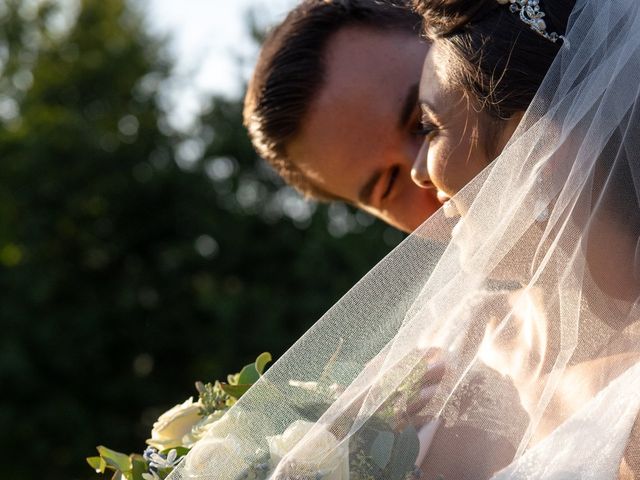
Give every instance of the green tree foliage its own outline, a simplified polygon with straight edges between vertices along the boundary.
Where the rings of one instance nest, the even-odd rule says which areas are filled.
[[[241,102],[215,97],[188,136],[170,130],[157,95],[170,70],[159,42],[146,34],[139,17],[127,8],[123,0],[83,0],[71,29],[60,29],[58,4],[41,1],[39,11],[27,10],[23,1],[3,2],[0,11],[0,75],[0,267],[0,386],[0,422],[3,426],[1,477],[15,479],[42,478],[66,480],[92,477],[84,461],[100,443],[125,451],[140,451],[157,415],[194,392],[194,380],[210,381],[251,361],[262,350],[279,355],[390,248],[382,240],[389,230],[342,206],[312,208],[299,199],[255,156],[241,125]]]

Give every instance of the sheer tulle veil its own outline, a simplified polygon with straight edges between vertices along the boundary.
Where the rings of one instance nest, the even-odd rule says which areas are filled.
[[[518,129],[499,158],[452,200],[458,214],[453,216],[438,212],[381,262],[317,322],[201,440],[172,475],[171,479],[411,479],[615,479],[638,470],[636,421],[640,410],[640,169],[640,2],[636,0],[578,0],[571,16],[563,46]]]

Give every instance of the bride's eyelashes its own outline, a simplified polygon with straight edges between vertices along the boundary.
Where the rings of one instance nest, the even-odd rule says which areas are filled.
[[[434,124],[425,117],[425,114],[422,110],[421,106],[417,105],[416,109],[409,124],[410,126],[409,133],[414,136],[420,138],[428,135],[433,132],[436,128]]]
[[[437,131],[437,126],[433,122],[426,120],[422,118],[419,123],[418,127],[412,132],[417,136],[424,137],[428,136]]]

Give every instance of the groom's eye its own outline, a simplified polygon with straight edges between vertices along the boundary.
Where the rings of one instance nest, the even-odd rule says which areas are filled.
[[[400,170],[398,166],[394,166],[391,170],[388,179],[386,188],[381,197],[384,200],[390,194],[397,179]]]

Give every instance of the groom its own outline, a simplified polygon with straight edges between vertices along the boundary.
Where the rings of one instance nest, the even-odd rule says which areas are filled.
[[[408,1],[338,0],[304,0],[270,34],[264,44],[245,99],[244,120],[257,152],[270,163],[286,181],[307,197],[322,201],[341,200],[358,207],[407,232],[414,230],[440,206],[434,191],[421,188],[412,179],[412,166],[423,140],[420,131],[420,111],[417,100],[420,75],[428,45],[419,38],[420,18],[409,10]]]

